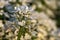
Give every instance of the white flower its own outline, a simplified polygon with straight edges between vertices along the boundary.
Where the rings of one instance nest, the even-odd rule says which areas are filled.
[[[23,23],[25,24],[26,23],[23,19],[22,22]]]
[[[22,35],[20,39],[21,40],[25,40]]]
[[[14,7],[17,12],[20,11],[21,11],[20,6],[16,6],[18,7]]]
[[[20,8],[23,13],[27,13],[28,11],[28,6],[24,5],[23,4]]]
[[[31,20],[32,23],[36,23],[38,21],[35,20]]]
[[[23,26],[23,23],[22,22],[18,22],[18,26],[19,25]]]
[[[24,38],[27,40],[32,38],[31,37],[28,33],[27,33],[26,33]]]
[[[36,34],[38,33],[35,31],[33,31],[31,32],[32,36],[38,36]]]
[[[26,13],[29,11],[32,11],[32,8],[27,7],[29,6],[23,5],[21,6],[16,6],[15,9],[18,13],[19,10],[19,12]]]
[[[16,34],[14,35],[18,35],[18,33],[19,29],[16,29],[14,33]]]
[[[32,8],[33,7],[29,7],[28,11],[32,12],[34,9],[34,7]]]
[[[0,27],[3,27],[3,24],[1,19],[0,22]]]
[[[29,15],[24,15],[25,17],[29,17]]]
[[[25,21],[23,20],[22,22],[18,22],[19,25],[24,26],[25,25]]]

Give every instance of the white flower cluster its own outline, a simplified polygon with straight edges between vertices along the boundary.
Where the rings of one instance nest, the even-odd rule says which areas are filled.
[[[55,32],[56,28],[55,28],[55,25],[54,22],[52,22],[52,20],[48,16],[44,14],[44,12],[41,13],[40,14],[34,11],[30,11],[28,10],[29,8],[27,6],[19,6],[19,7],[15,6],[16,7],[15,9],[15,11],[18,11],[16,13],[15,12],[11,12],[14,11],[14,10],[10,11],[10,9],[12,9],[12,8],[8,9],[9,6],[6,9],[7,9],[7,13],[4,13],[5,17],[8,17],[9,18],[9,20],[7,20],[5,19],[5,24],[4,25],[5,26],[5,29],[6,30],[5,33],[6,33],[4,38],[9,40],[17,40],[19,35],[20,36],[20,40],[31,40],[34,39],[34,37],[36,37],[35,40],[41,40],[42,38],[43,40],[47,40],[47,37],[49,35],[52,34],[53,36],[54,32]],[[21,34],[20,35],[17,34],[20,32]],[[8,14],[8,15],[5,15],[5,14]],[[54,29],[53,26],[54,26]],[[20,31],[19,31],[20,28]],[[21,9],[21,8],[23,8]],[[30,15],[30,14],[32,14]],[[21,27],[21,26],[23,26]],[[26,31],[28,31],[26,32]],[[9,11],[9,12],[8,11]],[[52,30],[53,30],[53,31]],[[21,33],[22,32],[22,33]],[[25,36],[24,36],[25,35]]]
[[[39,5],[39,3],[37,3],[37,6],[36,5],[32,7],[27,6],[27,4],[23,4],[26,3],[30,1],[31,2],[30,0],[28,1],[28,0],[19,0],[20,2],[22,2],[22,5],[19,4],[19,3],[16,3],[16,4],[11,4],[10,3],[7,5],[4,6],[5,9],[4,8],[2,13],[3,13],[4,19],[3,21],[4,21],[4,25],[1,24],[1,22],[0,22],[0,25],[2,25],[0,28],[1,30],[0,31],[2,31],[2,32],[0,32],[1,35],[0,35],[0,38],[1,40],[55,40],[57,38],[55,37],[57,34],[56,34],[57,28],[56,28],[56,24],[54,20],[51,20],[48,16],[51,16],[51,15],[53,16],[54,14],[50,11],[50,9],[45,9],[46,7],[45,6],[43,7],[43,5],[41,5],[41,4]],[[38,5],[40,8],[44,9],[42,12],[39,13],[39,12],[35,11],[35,6],[37,7]],[[15,2],[16,0],[8,0],[8,2],[14,1]],[[45,12],[44,10],[46,10],[46,13]],[[46,13],[49,13],[46,15]],[[52,13],[50,14],[50,13]],[[47,15],[49,15],[47,16]],[[49,38],[48,38],[49,37]]]

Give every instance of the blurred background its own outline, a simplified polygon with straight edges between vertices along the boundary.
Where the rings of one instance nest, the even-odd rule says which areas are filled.
[[[0,40],[60,40],[60,0],[0,0]],[[16,20],[16,19],[14,19],[14,14],[13,13],[16,13],[16,11],[14,9],[16,7],[16,10],[18,11],[18,10],[20,10],[19,7],[22,6],[21,9],[23,9],[23,12],[22,13],[24,12],[25,13],[25,10],[27,10],[28,8],[27,9],[26,8],[24,9],[24,6],[28,6],[30,9],[29,10],[34,12],[31,12],[32,15],[30,17],[32,17],[32,19],[34,19],[33,22],[36,22],[34,21],[35,19],[40,20],[38,22],[42,23],[44,25],[48,27],[47,29],[51,28],[51,30],[53,30],[52,33],[54,33],[52,34],[53,36],[50,35],[51,37],[47,36],[47,38],[43,37],[43,33],[45,35],[45,31],[44,28],[46,28],[46,27],[41,28],[39,27],[40,29],[39,30],[42,29],[43,31],[42,34],[40,34],[41,32],[37,32],[37,36],[39,37],[37,39],[34,39],[35,37],[32,37],[32,35],[34,35],[35,32],[34,31],[32,32],[32,31],[30,32],[31,33],[31,36],[26,33],[26,36],[25,37],[21,36],[21,39],[19,39],[19,36],[18,35],[19,35],[19,33],[15,34],[19,30],[19,27],[17,29],[15,25],[11,26],[12,22],[16,22],[14,20]],[[11,32],[11,29],[14,31],[14,33]],[[31,30],[35,28],[34,26],[32,29],[29,30]],[[12,36],[13,34],[17,36]],[[22,21],[23,19],[20,18]],[[38,29],[38,27],[36,26],[37,28],[36,29]],[[24,30],[24,29],[21,29],[21,30]],[[30,38],[30,39],[27,39],[27,38]],[[54,36],[53,34],[55,34]],[[38,36],[39,34],[40,36]],[[20,17],[21,15],[19,16]],[[19,31],[22,32],[22,31]],[[49,31],[51,33],[50,31]],[[47,33],[48,34],[48,32]],[[10,34],[12,34],[10,35]],[[6,36],[6,35],[8,35]],[[18,6],[18,7],[17,6]],[[12,14],[11,14],[12,13]],[[27,19],[28,20],[28,19]],[[38,24],[38,23],[37,23]],[[32,26],[32,25],[31,25]],[[14,30],[13,29],[14,29]],[[10,32],[10,33],[9,32]],[[24,33],[24,32],[23,32]],[[18,34],[18,35],[17,35]],[[22,35],[22,34],[21,34]],[[41,35],[42,35],[42,36]],[[30,38],[31,37],[31,38]]]

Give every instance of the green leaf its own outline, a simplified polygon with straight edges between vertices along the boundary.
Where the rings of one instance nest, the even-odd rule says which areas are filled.
[[[42,10],[42,9],[37,7],[35,10],[39,12],[43,11]]]
[[[36,38],[38,37],[32,36],[31,40],[32,38],[32,40],[36,40]]]
[[[3,20],[3,15],[0,15],[0,20]]]

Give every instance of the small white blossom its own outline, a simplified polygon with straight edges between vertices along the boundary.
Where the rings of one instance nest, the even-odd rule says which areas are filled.
[[[36,34],[38,33],[35,31],[33,31],[31,32],[32,36],[38,36]]]
[[[18,22],[19,25],[24,26],[25,25],[25,21],[23,20],[22,22]]]
[[[2,22],[2,20],[0,20],[0,27],[3,27],[4,26]]]
[[[24,15],[25,17],[29,17],[29,15]]]
[[[38,21],[35,20],[31,20],[32,23],[36,23]]]
[[[28,11],[28,6],[22,5],[24,6],[20,6],[22,7],[20,8],[23,13],[27,13]]]
[[[27,40],[32,38],[31,37],[28,33],[27,33],[26,33],[24,38]]]

